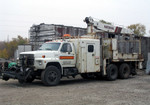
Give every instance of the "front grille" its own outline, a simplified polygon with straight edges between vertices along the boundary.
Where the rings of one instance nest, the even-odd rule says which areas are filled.
[[[34,55],[32,54],[20,54],[19,61],[21,66],[33,66],[34,64]]]

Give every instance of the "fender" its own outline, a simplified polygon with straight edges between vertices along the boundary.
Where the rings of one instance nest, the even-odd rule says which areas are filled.
[[[63,74],[63,68],[59,62],[48,62],[46,66],[47,67],[52,65],[55,66],[60,70],[61,74]],[[46,69],[46,68],[45,67],[45,69]]]

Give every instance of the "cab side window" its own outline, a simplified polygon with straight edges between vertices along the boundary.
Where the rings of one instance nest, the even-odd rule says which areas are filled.
[[[72,52],[72,49],[70,43],[65,43],[62,45],[61,52]]]
[[[94,52],[94,46],[92,45],[88,45],[88,52]]]

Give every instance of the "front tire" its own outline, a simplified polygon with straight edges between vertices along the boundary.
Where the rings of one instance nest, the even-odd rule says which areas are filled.
[[[116,65],[114,64],[110,64],[109,66],[108,64],[106,71],[107,69],[107,79],[111,81],[116,80],[118,76],[118,69]]]
[[[49,66],[42,72],[41,76],[41,79],[44,85],[49,86],[54,86],[59,84],[61,76],[61,72],[60,71],[57,67],[53,66]]]

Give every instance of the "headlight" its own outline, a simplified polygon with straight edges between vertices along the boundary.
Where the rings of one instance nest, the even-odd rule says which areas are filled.
[[[40,65],[42,65],[44,63],[40,60],[39,60],[36,62]]]

